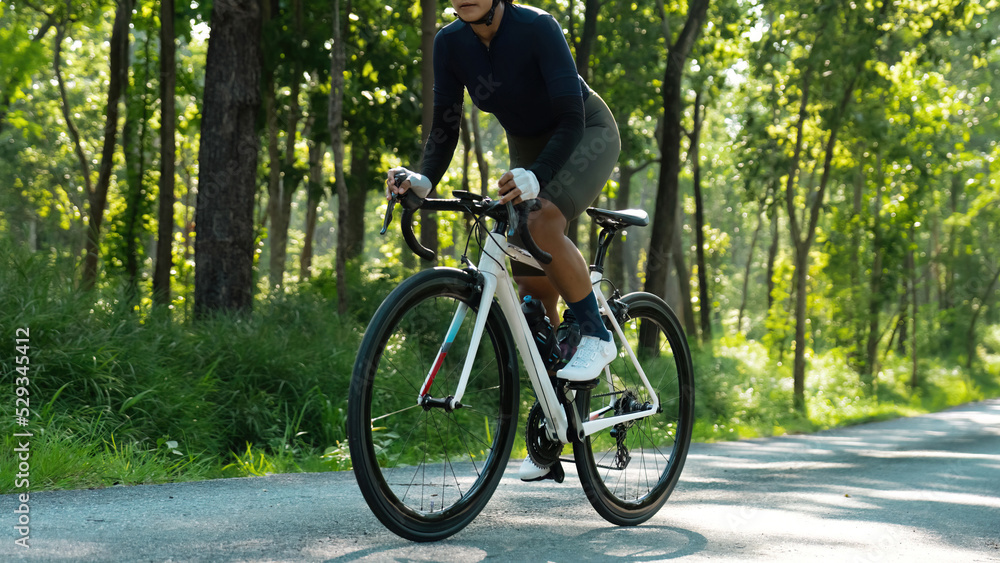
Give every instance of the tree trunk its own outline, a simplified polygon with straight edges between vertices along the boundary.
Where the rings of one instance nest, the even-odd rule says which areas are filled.
[[[678,226],[673,238],[672,259],[676,273],[676,278],[678,294],[675,301],[675,310],[684,322],[686,333],[693,336],[697,334],[697,327],[691,302],[691,280],[690,271],[687,266],[686,254],[680,230],[681,220],[680,215],[681,211],[678,207],[678,216],[674,224]]]
[[[910,249],[907,253],[905,267],[906,271],[907,287],[910,297],[910,305],[912,312],[910,316],[912,328],[909,332],[911,363],[911,375],[910,384],[911,390],[916,389],[919,383],[918,362],[918,351],[916,345],[916,338],[919,306],[917,296],[917,284],[915,262],[915,255],[914,246],[916,245],[915,232],[915,227],[911,221],[909,232]]]
[[[864,369],[862,375],[867,391],[872,392],[878,361],[877,355],[880,332],[881,291],[883,275],[883,261],[884,257],[881,221],[882,196],[881,191],[883,177],[879,175],[874,199],[873,220],[873,243],[874,255],[868,292],[868,331]],[[876,161],[881,163],[881,158],[877,156]]]
[[[897,342],[897,353],[901,356],[907,355],[907,346],[909,339],[909,328],[910,320],[909,316],[911,292],[910,291],[910,285],[913,281],[912,278],[911,251],[908,251],[904,263],[904,276],[902,294],[900,297],[900,314],[897,324],[896,329],[899,333],[899,338]]]
[[[591,66],[590,62],[593,45],[597,35],[597,20],[601,4],[601,0],[585,0],[585,8],[583,28],[582,32],[576,39],[576,62],[578,73],[589,83],[591,80]]]
[[[621,243],[618,249],[612,249],[608,262],[609,277],[622,288],[622,293],[627,293],[637,286],[633,281],[636,262],[635,258],[637,234],[634,230],[631,238],[627,237],[627,231],[623,231],[618,235]],[[629,208],[631,199],[633,177],[649,165],[659,162],[656,158],[643,163],[636,167],[620,166],[619,188],[615,203],[615,209],[622,210]],[[645,208],[640,201],[639,209]]]
[[[434,79],[433,64],[433,44],[436,31],[437,9],[437,2],[433,0],[421,0],[421,33],[422,65],[421,69],[422,83],[422,113],[421,146],[424,146],[432,125],[433,113],[433,83]],[[437,213],[424,211],[420,213],[420,243],[437,255],[439,247],[438,234]],[[431,262],[422,261],[422,267],[429,267],[436,264],[436,259]],[[404,253],[409,250],[404,248]]]
[[[1000,267],[998,267],[984,293],[979,297],[978,304],[973,305],[973,312],[969,324],[966,337],[967,349],[966,368],[971,370],[976,354],[976,348],[977,344],[976,335],[976,324],[982,312],[990,306],[990,301],[995,299],[998,282],[1000,279]]]
[[[485,158],[482,143],[482,134],[479,124],[478,109],[472,104],[469,118],[471,125],[471,129],[476,159],[480,175],[480,193],[485,195],[488,191],[489,175],[489,166]]]
[[[462,153],[462,167],[461,190],[466,191],[470,191],[470,183],[469,176],[472,153],[472,141],[470,132],[469,121],[466,114],[463,112],[460,125],[460,138],[463,150]]]
[[[808,260],[809,246],[804,244],[795,244],[795,269],[794,273],[795,295],[795,343],[793,371],[793,398],[794,408],[798,411],[804,413],[806,409],[804,391],[806,332]]]
[[[805,413],[804,378],[806,297],[805,293],[808,263],[808,249],[801,239],[799,226],[794,203],[796,179],[799,169],[804,136],[803,131],[805,122],[808,116],[807,110],[812,69],[807,68],[803,76],[800,105],[796,127],[796,141],[786,185],[785,203],[789,218],[795,264],[793,280],[795,296],[795,357],[793,365],[793,401],[795,409]]]
[[[267,233],[269,255],[268,260],[269,283],[272,289],[282,287],[288,226],[284,221],[285,194],[282,182],[282,163],[278,140],[279,133],[275,71],[279,60],[267,47],[264,51],[264,65],[263,72],[264,84],[265,122],[267,134],[268,168],[268,193],[267,216],[264,222],[270,222]],[[272,28],[278,28],[281,23],[272,23],[279,15],[280,6],[276,0],[260,0],[262,9],[262,30],[264,34],[270,34]]]
[[[851,247],[853,251],[852,261],[850,267],[850,287],[856,289],[852,293],[852,298],[860,297],[856,290],[864,286],[862,281],[864,268],[862,264],[862,239],[864,231],[862,215],[865,198],[864,189],[866,178],[864,171],[869,165],[863,162],[858,165],[853,188],[853,197],[850,230]],[[849,316],[848,322],[852,325],[858,323],[856,305],[852,303],[847,309]],[[860,326],[857,331],[861,331]]]
[[[138,295],[139,271],[139,223],[141,216],[145,215],[144,202],[145,157],[146,135],[149,103],[147,99],[149,78],[151,34],[146,34],[145,43],[144,68],[142,78],[136,77],[134,81],[137,86],[141,84],[141,93],[137,99],[134,93],[130,96],[127,91],[127,86],[123,88],[127,102],[126,111],[126,119],[122,135],[122,143],[126,164],[126,175],[127,179],[126,192],[125,228],[123,234],[125,245],[125,262],[127,282],[127,298],[133,304]],[[142,108],[136,111],[137,103]]]
[[[129,32],[132,14],[133,0],[119,0],[110,42],[108,99],[105,112],[106,118],[101,162],[97,183],[88,195],[89,202],[88,227],[81,283],[82,289],[90,289],[94,287],[97,277],[100,235],[105,211],[113,166],[113,159],[117,142],[119,106],[125,86],[128,81]]]
[[[269,268],[271,287],[282,287],[287,258],[288,232],[291,220],[291,209],[294,193],[298,188],[301,177],[294,167],[296,161],[295,146],[298,135],[298,125],[300,118],[299,96],[302,72],[302,65],[297,56],[292,63],[292,74],[286,127],[284,160],[276,193],[277,201],[272,198],[271,214],[272,220],[269,234],[270,248]],[[300,0],[293,0],[292,5],[293,31],[295,37],[302,37],[302,13]]]
[[[769,313],[774,304],[774,296],[775,285],[774,281],[775,265],[779,249],[780,241],[780,237],[778,231],[778,206],[774,205],[768,213],[770,222],[770,229],[771,241],[768,250],[767,266],[766,271],[767,299],[767,309]]]
[[[179,152],[180,167],[184,177],[183,181],[184,185],[183,203],[184,215],[181,225],[183,240],[183,251],[181,263],[181,267],[184,274],[183,285],[189,288],[192,284],[193,268],[186,267],[193,261],[193,245],[196,225],[194,224],[196,199],[192,203],[192,198],[196,196],[192,171],[187,155],[187,150]],[[193,300],[189,299],[184,301],[186,315],[190,316],[192,312],[192,306]]]
[[[335,169],[335,181],[338,203],[338,235],[336,257],[336,268],[338,303],[338,313],[342,315],[346,314],[349,301],[346,268],[347,257],[345,227],[349,211],[348,200],[348,189],[344,173],[343,116],[344,77],[346,61],[344,41],[340,21],[340,0],[333,0],[333,47],[331,61],[331,89],[329,101],[328,124]]]
[[[160,171],[158,226],[156,253],[153,280],[153,303],[165,305],[171,302],[172,243],[174,230],[175,174],[176,146],[175,141],[176,112],[175,107],[176,73],[174,17],[175,19],[174,0],[161,0],[160,19],[161,23],[160,86],[161,110],[160,143],[161,148]]]
[[[248,312],[252,308],[254,223],[253,214],[259,144],[255,129],[255,120],[260,103],[261,55],[260,50],[261,14],[259,2],[242,2],[235,0],[216,0],[212,8],[211,31],[207,56],[200,146],[195,248],[195,316],[201,318],[220,311]]]
[[[947,238],[947,260],[943,261],[944,269],[944,280],[943,289],[941,293],[940,308],[944,310],[952,309],[955,305],[953,298],[955,290],[956,267],[957,257],[960,251],[958,242],[959,238],[957,225],[953,223],[949,226]],[[963,177],[956,173],[952,175],[949,203],[950,216],[955,216],[959,211],[959,203],[964,186]],[[956,328],[949,316],[945,316],[946,320],[942,321],[942,329],[949,334]]]
[[[342,234],[345,239],[346,260],[351,260],[362,255],[364,248],[364,216],[365,204],[370,180],[371,155],[367,146],[362,141],[351,146],[351,174],[347,184],[348,189],[347,198],[347,216],[342,226],[345,230]]]
[[[693,175],[693,190],[696,208],[695,214],[696,255],[698,271],[699,289],[700,337],[702,342],[710,342],[712,338],[711,315],[711,302],[709,297],[707,267],[705,256],[704,225],[704,207],[702,193],[699,143],[700,145],[700,132],[704,119],[701,106],[702,98],[702,91],[697,90],[694,108],[694,121],[690,139],[689,157],[692,163]]]
[[[470,191],[471,183],[469,178],[472,156],[472,138],[470,130],[470,125],[468,117],[463,110],[460,128],[460,137],[463,149],[462,155],[462,169],[461,190],[466,191]],[[453,224],[452,229],[452,256],[456,259],[460,258],[464,249],[462,245],[462,236],[472,228],[472,220],[468,215],[464,215],[456,220]],[[464,226],[464,230],[458,227],[460,224]]]
[[[72,114],[61,69],[61,61],[62,43],[65,36],[66,27],[58,26],[54,44],[54,73],[56,77],[61,99],[61,108],[68,132],[73,144],[75,154],[79,163],[86,193],[91,194],[94,190],[92,177],[88,158],[83,149],[79,133],[72,118]]]
[[[312,140],[309,144],[309,166],[308,199],[305,224],[305,233],[302,253],[300,259],[300,280],[311,278],[311,271],[315,231],[318,217],[318,206],[324,194],[322,183],[322,162],[323,150],[322,143]]]
[[[685,62],[692,47],[701,30],[707,12],[708,0],[691,0],[687,20],[677,39],[668,49],[663,89],[664,119],[661,167],[652,224],[650,246],[647,258],[647,272],[645,290],[661,296],[665,296],[668,274],[668,257],[674,245],[674,234],[677,229],[675,222],[678,209],[678,178],[680,171],[680,144],[682,133],[681,125],[683,98],[681,86]]]
[[[420,0],[421,18],[421,85],[422,107],[421,136],[421,148],[425,144],[432,126],[433,118],[434,80],[433,57],[432,58],[437,16],[437,0]]]
[[[575,49],[575,60],[577,67],[577,71],[586,81],[590,81],[591,69],[590,63],[592,47],[597,35],[596,23],[601,4],[601,0],[585,0],[583,31],[578,36],[575,32],[575,27],[571,22],[570,26],[571,35],[570,40]],[[567,224],[567,236],[575,246],[579,246],[579,236],[580,218],[574,218]],[[594,252],[593,237],[588,230],[588,236],[591,241],[591,254]],[[573,7],[571,2],[570,9],[570,16],[572,20]]]
[[[805,413],[804,381],[805,371],[805,350],[806,346],[805,329],[807,298],[806,294],[809,263],[809,254],[817,229],[832,166],[832,160],[842,116],[846,113],[857,76],[861,71],[858,67],[853,77],[847,83],[836,111],[832,116],[829,137],[824,149],[823,171],[818,188],[811,199],[807,224],[804,230],[800,227],[794,204],[795,192],[795,179],[798,169],[803,139],[803,127],[807,114],[807,107],[811,69],[807,69],[805,74],[798,122],[796,128],[796,145],[791,171],[788,177],[786,192],[786,203],[795,255],[796,304],[795,355],[793,371],[794,407],[800,412]]]
[[[625,246],[627,233],[620,232],[615,236],[620,243],[616,246],[612,241],[607,260],[607,277],[624,290],[625,286]],[[632,168],[622,165],[619,169],[619,185],[614,206],[615,209],[622,210],[627,209],[631,190],[631,181],[636,171]]]
[[[737,334],[742,332],[742,323],[747,302],[747,297],[755,249],[763,223],[763,214],[758,212],[758,222],[753,234],[744,271],[744,276],[741,295],[741,300],[738,312]]]

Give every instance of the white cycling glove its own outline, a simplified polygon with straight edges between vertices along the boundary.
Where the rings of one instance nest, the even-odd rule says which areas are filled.
[[[428,177],[401,167],[388,170],[388,179],[390,184],[394,184],[394,179],[397,173],[402,172],[406,174],[410,184],[410,189],[419,197],[423,199],[434,189]]]
[[[512,173],[515,186],[521,190],[521,194],[520,198],[524,201],[530,200],[535,198],[539,195],[540,189],[539,183],[534,173],[522,168],[516,168],[509,171]]]

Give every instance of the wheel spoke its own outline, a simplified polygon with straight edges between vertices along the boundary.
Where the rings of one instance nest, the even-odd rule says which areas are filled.
[[[582,445],[575,446],[576,462],[589,500],[602,516],[616,524],[636,524],[652,516],[674,488],[686,451],[692,425],[691,392],[690,354],[686,347],[675,349],[670,342],[685,342],[678,323],[662,300],[649,294],[632,294],[622,299],[629,307],[630,319],[621,325],[626,339],[635,352],[644,374],[659,400],[660,409],[657,413],[614,427],[615,436],[606,430],[593,435]],[[611,398],[615,411],[605,413],[604,417],[632,413],[640,405],[654,400],[630,356],[622,355],[611,364],[611,379],[601,380],[588,399],[601,402],[587,404],[588,411],[605,406],[606,396]],[[629,461],[623,467],[619,467],[627,452]],[[651,350],[643,344],[654,343]],[[655,342],[647,339],[655,335]]]
[[[508,355],[514,348],[498,316],[491,314],[479,345],[460,409],[418,406],[417,399],[427,377],[431,361],[436,360],[459,303],[470,305],[467,317],[457,329],[448,354],[442,358],[430,394],[439,399],[456,393],[471,341],[480,298],[464,272],[431,269],[409,278],[387,298],[367,329],[355,364],[348,415],[348,434],[358,482],[371,509],[388,528],[406,538],[418,540],[441,539],[459,530],[482,509],[500,478],[514,435],[518,402],[517,377]]]

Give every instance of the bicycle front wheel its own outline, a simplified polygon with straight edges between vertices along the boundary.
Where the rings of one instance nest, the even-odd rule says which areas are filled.
[[[510,332],[498,306],[491,307],[483,336],[476,350],[476,360],[459,408],[421,407],[416,402],[430,372],[437,371],[427,393],[440,400],[456,393],[462,369],[470,347],[481,293],[471,273],[441,268],[414,275],[391,293],[374,316],[365,335],[354,368],[349,397],[348,436],[354,471],[365,500],[379,520],[397,535],[416,541],[440,540],[461,530],[482,510],[498,484],[507,462],[516,430],[518,399],[516,356]],[[465,310],[462,322],[454,322],[459,309]],[[442,355],[442,343],[451,342]]]
[[[676,485],[687,454],[693,425],[694,389],[690,350],[677,318],[662,299],[647,293],[632,293],[620,299],[628,308],[621,326],[626,339],[637,357],[644,373],[658,396],[660,408],[655,415],[616,425],[588,436],[583,442],[574,444],[574,456],[584,490],[593,507],[608,521],[618,525],[637,525],[651,518],[664,504]],[[590,394],[584,401],[592,419],[634,412],[654,403],[633,362],[615,334],[619,355],[609,366],[610,376],[603,373],[595,390],[578,392]]]

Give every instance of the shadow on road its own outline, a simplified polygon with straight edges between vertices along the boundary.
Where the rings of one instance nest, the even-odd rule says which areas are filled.
[[[139,560],[240,561],[551,561],[555,562],[696,560],[759,561],[995,561],[1000,560],[1000,478],[1000,401],[994,400],[916,418],[882,422],[814,434],[716,444],[694,444],[677,489],[653,520],[636,527],[611,526],[593,510],[580,487],[574,466],[568,463],[565,483],[521,483],[516,477],[518,461],[512,461],[490,504],[465,530],[439,543],[419,544],[403,540],[382,527],[365,504],[351,473],[301,474],[96,490],[31,493],[32,550],[14,551],[12,540],[0,545],[0,561],[126,561]],[[14,495],[0,497],[9,507]]]
[[[938,542],[958,548],[978,547],[1000,558],[997,530],[1000,500],[1000,402],[993,401],[974,409],[962,407],[913,419],[900,419],[804,436],[792,436],[709,445],[698,444],[693,447],[676,498],[689,506],[725,505],[728,509],[718,531],[744,535],[765,531],[771,539],[823,541],[836,528],[847,534],[869,533],[870,554],[891,558],[896,546],[912,532],[936,538]],[[992,540],[983,533],[992,529]],[[720,490],[735,493],[719,495]]]
[[[326,560],[330,562],[383,561],[445,561],[452,560],[471,561],[495,558],[507,561],[563,561],[570,562],[599,560],[648,562],[675,559],[698,553],[707,546],[706,538],[695,532],[676,527],[653,525],[644,525],[637,527],[623,528],[611,526],[601,529],[594,529],[575,535],[560,535],[541,540],[534,538],[522,541],[518,538],[503,546],[483,545],[482,538],[449,539],[442,542],[426,544],[398,543],[359,550],[343,556]],[[416,546],[423,546],[424,554],[414,553]]]

